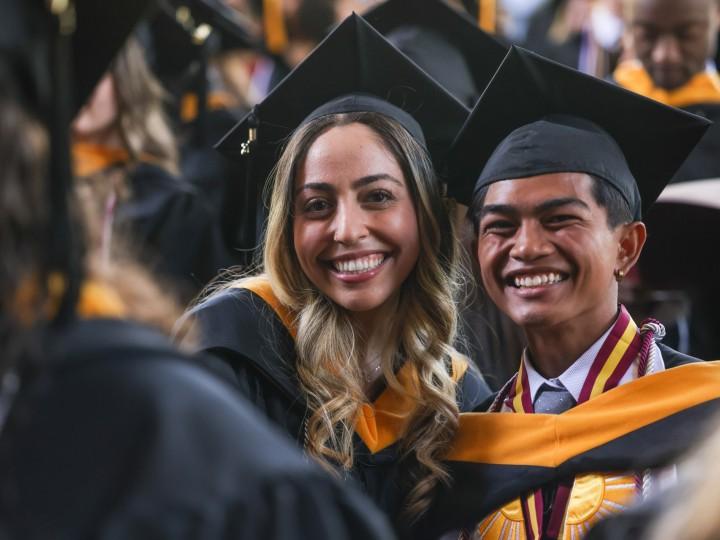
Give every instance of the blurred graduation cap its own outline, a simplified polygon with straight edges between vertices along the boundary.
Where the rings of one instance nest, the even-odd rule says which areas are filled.
[[[181,78],[187,74],[193,63],[206,60],[207,56],[226,49],[256,49],[260,47],[260,39],[248,20],[220,0],[159,0],[158,14],[150,23],[152,63],[155,73],[165,82]]]
[[[390,41],[465,104],[472,106],[488,83],[507,52],[507,47],[479,28],[476,22],[449,6],[442,0],[387,0],[365,13],[363,17]]]
[[[468,205],[479,189],[500,180],[522,178],[556,172],[584,172],[600,178],[616,188],[627,201],[636,219],[640,219],[678,169],[710,124],[706,119],[658,103],[596,78],[564,66],[518,47],[512,47],[458,135],[449,159],[450,171],[449,195]]]
[[[44,273],[57,273],[65,278],[65,289],[56,320],[63,321],[72,318],[82,276],[82,238],[74,229],[68,206],[68,197],[72,187],[69,145],[69,127],[71,119],[93,90],[97,82],[137,21],[153,4],[147,0],[115,0],[99,2],[92,0],[57,0],[48,2],[43,0],[0,0],[0,50],[3,93],[9,98],[17,100],[41,122],[45,125],[49,133],[50,154],[46,193],[49,202],[50,220],[45,237],[37,239],[47,254]]]
[[[86,101],[118,52],[140,20],[151,14],[156,7],[156,0],[68,0],[68,4],[74,8],[76,20],[75,30],[72,34],[72,64],[74,68],[74,110],[77,111]]]
[[[344,98],[323,112],[375,111],[384,113],[396,119],[415,137],[418,130],[424,133],[424,143],[437,167],[442,163],[454,137],[469,112],[467,108],[401,53],[362,18],[353,14],[342,23],[294,70],[259,104],[218,143],[217,149],[230,158],[243,161],[246,171],[246,189],[244,207],[248,221],[239,238],[240,247],[251,249],[256,245],[258,187],[263,185],[276,162],[288,137],[313,111],[337,98]]]

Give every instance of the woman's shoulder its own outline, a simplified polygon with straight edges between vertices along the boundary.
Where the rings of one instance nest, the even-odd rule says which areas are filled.
[[[249,367],[293,396],[298,394],[294,371],[295,344],[292,318],[288,309],[278,302],[267,280],[263,276],[242,280],[213,294],[188,312],[178,324],[178,328],[185,329],[195,342],[194,351],[219,358],[235,371]]]
[[[484,401],[490,396],[492,392],[479,370],[467,356],[455,351],[451,356],[451,369],[453,378],[457,381],[457,400],[460,411],[465,412],[475,409],[478,405]]]
[[[292,334],[288,310],[281,305],[273,293],[268,281],[261,277],[240,280],[212,294],[189,311],[182,319],[195,327],[199,341],[198,350],[208,350],[214,348],[227,348],[240,351],[252,346],[256,346],[258,338],[268,339],[291,338]]]

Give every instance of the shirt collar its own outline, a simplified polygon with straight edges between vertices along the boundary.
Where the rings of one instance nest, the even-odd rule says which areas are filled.
[[[523,360],[527,375],[530,388],[532,401],[535,401],[539,389],[544,383],[557,388],[563,387],[569,391],[575,400],[577,402],[590,369],[599,351],[614,325],[615,321],[601,337],[597,340],[574,362],[559,376],[548,380],[535,370],[528,358],[527,348],[523,355]]]

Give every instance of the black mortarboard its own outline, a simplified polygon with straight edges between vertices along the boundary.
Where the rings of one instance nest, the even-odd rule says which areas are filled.
[[[173,79],[183,76],[193,62],[202,60],[204,55],[227,49],[260,49],[260,36],[255,34],[247,20],[220,0],[159,0],[159,14],[150,23],[152,60],[153,69],[162,80]]]
[[[488,83],[507,52],[507,48],[477,26],[473,20],[447,5],[443,0],[387,0],[365,13],[363,17],[402,51],[464,103],[472,106]]]
[[[255,206],[257,202],[258,185],[263,185],[280,155],[281,147],[293,131],[319,107],[326,106],[325,113],[349,111],[373,111],[385,113],[398,121],[412,134],[422,128],[427,149],[437,167],[442,162],[457,131],[468,114],[468,109],[400,52],[359,16],[352,14],[342,23],[259,104],[218,143],[217,148],[229,158],[244,160],[248,178],[244,210],[250,223],[248,231],[241,235],[240,248],[255,246]],[[354,97],[338,101],[328,110],[327,103],[349,95]]]
[[[458,136],[448,161],[450,168],[449,194],[467,205],[479,189],[499,180],[521,178],[555,172],[584,172],[601,178],[618,190],[628,202],[637,220],[655,200],[711,123],[698,116],[666,106],[518,47],[513,47],[488,86]]]
[[[125,42],[139,20],[150,13],[156,4],[156,0],[74,0],[76,16],[76,29],[72,37],[72,50],[74,73],[74,103],[77,111],[92,93],[96,85],[108,68],[111,62]]]

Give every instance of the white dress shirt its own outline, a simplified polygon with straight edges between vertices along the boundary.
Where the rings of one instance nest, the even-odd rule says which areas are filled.
[[[542,376],[532,365],[527,353],[523,354],[523,360],[528,378],[532,401],[534,403],[539,389],[544,384],[557,388],[566,388],[577,402],[588,374],[597,355],[615,323],[613,325],[558,377],[548,379]],[[637,378],[637,374],[639,359],[635,358],[630,368],[623,376],[619,382],[618,387]],[[658,361],[655,367],[655,372],[664,370],[661,353],[657,345],[653,344]]]

